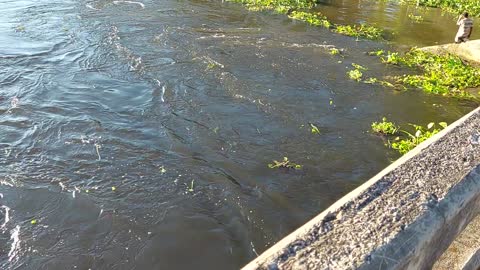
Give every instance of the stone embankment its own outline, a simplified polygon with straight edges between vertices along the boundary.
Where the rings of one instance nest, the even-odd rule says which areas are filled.
[[[272,247],[246,266],[243,270],[272,269],[431,269],[434,264],[454,240],[477,215],[480,211],[480,107],[451,125],[401,158],[364,184],[341,199],[329,208]],[[473,269],[479,265],[473,265]]]

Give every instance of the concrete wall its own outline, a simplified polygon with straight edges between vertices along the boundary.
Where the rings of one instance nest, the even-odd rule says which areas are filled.
[[[244,270],[265,269],[430,269],[437,260],[457,236],[480,211],[480,111],[477,109],[448,127],[401,158],[364,184],[347,195],[316,217],[269,249],[243,268]]]
[[[432,269],[435,270],[478,270],[480,266],[480,216],[477,216],[452,243],[446,251],[435,264]]]

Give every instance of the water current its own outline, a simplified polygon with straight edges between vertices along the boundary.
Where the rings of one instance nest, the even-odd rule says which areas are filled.
[[[365,41],[340,35],[274,14],[249,12],[240,5],[221,1],[169,0],[112,1],[107,0],[0,0],[0,269],[238,269],[274,243],[378,172],[399,156],[368,130],[371,123],[385,116],[401,124],[445,121],[451,123],[477,106],[476,102],[425,94],[420,91],[398,91],[351,81],[345,76],[352,62],[367,66],[371,75],[381,77],[404,72],[400,67],[387,67],[365,52],[377,49],[399,49],[450,42],[456,31],[454,17],[431,9],[423,10],[380,1],[322,1],[317,8],[337,23],[372,23],[387,29],[391,42]],[[272,170],[266,165],[285,156],[304,166],[302,170]],[[417,23],[408,19],[409,13],[420,13],[426,20]],[[320,134],[310,133],[309,122],[319,127]],[[330,47],[342,50],[343,56],[329,54]]]

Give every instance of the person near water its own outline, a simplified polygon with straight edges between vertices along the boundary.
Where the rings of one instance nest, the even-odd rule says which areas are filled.
[[[459,26],[459,29],[455,38],[455,42],[457,43],[466,42],[470,37],[473,30],[473,21],[470,17],[469,19],[469,14],[466,12],[461,15],[457,21],[457,25]]]

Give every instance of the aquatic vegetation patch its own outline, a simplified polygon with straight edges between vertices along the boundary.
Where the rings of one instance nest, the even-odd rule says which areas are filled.
[[[430,7],[436,7],[441,8],[449,12],[458,14],[462,12],[468,11],[470,13],[474,16],[480,16],[480,1],[476,0],[402,0],[405,2],[412,4],[425,6]]]
[[[286,13],[290,10],[295,8],[300,9],[308,9],[314,7],[316,1],[308,0],[229,0],[229,1],[243,4],[250,10],[256,11],[267,10],[274,10],[280,13]]]
[[[404,130],[401,131],[408,136],[403,138],[397,137],[394,142],[391,143],[391,148],[397,150],[400,154],[405,154],[414,148],[421,143],[425,141],[429,138],[440,132],[440,131],[448,126],[444,121],[439,123],[440,128],[435,128],[436,124],[432,122],[425,127],[418,125],[412,125],[415,129],[415,133],[413,134]]]
[[[381,122],[373,122],[371,126],[372,130],[376,133],[387,135],[395,135],[399,131],[399,127],[392,122],[389,121],[388,122],[386,117],[383,117]]]
[[[233,2],[240,3],[246,6],[249,10],[256,11],[272,10],[281,14],[286,14],[289,18],[305,22],[311,25],[322,27],[329,29],[340,34],[359,38],[374,39],[381,39],[383,31],[376,27],[363,24],[355,25],[346,25],[334,24],[327,19],[324,15],[316,11],[310,11],[315,5],[317,1],[311,0],[234,0],[227,0]]]
[[[383,31],[377,27],[371,26],[364,24],[360,24],[358,25],[336,25],[334,32],[336,32],[345,35],[359,38],[361,37],[374,40],[377,39],[381,39],[382,37]]]
[[[420,70],[422,74],[412,75],[404,75],[396,78],[397,82],[407,86],[419,88],[428,93],[453,96],[468,97],[469,95],[465,90],[468,88],[473,88],[480,87],[480,69],[464,63],[459,57],[450,54],[444,55],[437,55],[416,49],[413,49],[402,56],[396,52],[390,52],[381,56],[382,61],[387,64],[401,65]]]
[[[374,77],[371,77],[367,79],[362,81],[363,83],[370,84],[375,84],[380,85],[385,87],[396,88],[396,86],[388,81],[380,80]]]
[[[402,155],[408,152],[424,141],[438,133],[443,129],[447,127],[447,123],[443,122],[437,123],[432,122],[425,126],[417,125],[413,124],[409,124],[410,128],[409,130],[401,129],[399,126],[392,122],[387,121],[386,117],[382,117],[382,122],[374,122],[371,126],[373,131],[379,134],[386,136],[399,135],[392,141],[388,140],[387,146],[398,151]]]
[[[340,50],[336,48],[331,48],[329,51],[330,54],[333,55],[338,55],[340,54]]]
[[[293,11],[287,16],[290,18],[306,22],[312,25],[328,28],[332,27],[332,23],[331,22],[327,20],[327,18],[320,13],[318,12],[309,12],[297,11]]]
[[[416,15],[412,13],[409,13],[408,16],[408,18],[412,20],[412,21],[417,23],[425,21],[424,20],[424,18],[420,15]]]
[[[360,65],[353,63],[352,62],[352,67],[353,65],[354,69],[347,72],[348,77],[353,80],[360,81],[362,80],[363,74],[362,70],[363,71],[367,70],[366,68]]]
[[[347,72],[347,73],[350,79],[358,81],[361,81],[363,74],[359,69],[354,69]]]
[[[284,157],[282,161],[273,160],[273,163],[268,164],[268,167],[272,169],[278,168],[295,169],[301,169],[302,167],[303,166],[290,161],[288,158],[289,157]]]

